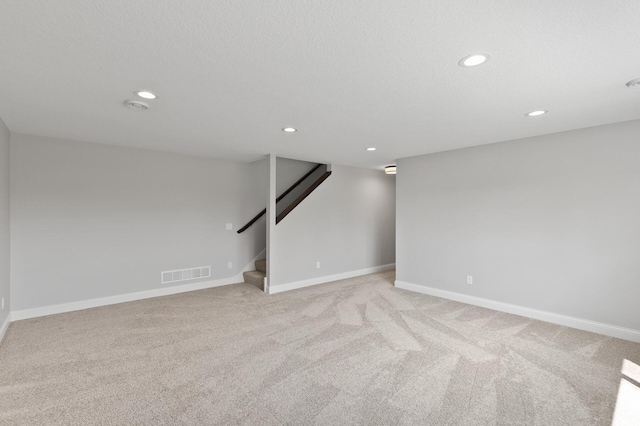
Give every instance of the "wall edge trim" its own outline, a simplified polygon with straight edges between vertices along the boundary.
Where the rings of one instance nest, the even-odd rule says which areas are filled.
[[[10,324],[12,321],[12,315],[10,312],[9,314],[2,325],[0,327],[0,344],[1,344],[5,336]]]
[[[388,264],[372,267],[351,271],[304,280],[277,285],[269,286],[269,294],[275,294],[325,283],[346,279],[378,272],[385,270],[391,269],[395,267],[395,263]]]
[[[395,287],[401,289],[429,295],[468,304],[482,307],[565,326],[640,343],[640,330],[631,329],[614,325],[602,323],[584,319],[535,309],[512,304],[449,291],[412,283],[396,280]]]
[[[239,274],[232,277],[195,283],[143,291],[91,299],[27,309],[11,311],[11,320],[15,321],[81,310],[110,305],[152,298],[172,295],[199,290],[240,283],[244,281]]]

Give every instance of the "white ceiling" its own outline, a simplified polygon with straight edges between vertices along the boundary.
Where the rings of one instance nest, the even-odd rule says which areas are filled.
[[[628,89],[624,83],[640,76],[640,0],[597,0],[459,0],[455,1],[339,0],[198,1],[192,0],[111,0],[101,1],[1,0],[0,5],[0,116],[13,132],[247,161],[271,152],[290,158],[365,167],[380,167],[404,157],[640,118],[640,89]],[[148,111],[134,111],[122,104],[138,89],[149,89],[160,95]],[[456,65],[461,58],[475,52],[490,52],[494,58],[480,67],[465,69]],[[550,114],[530,119],[523,114],[534,109],[549,109]],[[289,135],[280,130],[289,125],[300,130]],[[374,154],[364,151],[369,145],[379,148]]]

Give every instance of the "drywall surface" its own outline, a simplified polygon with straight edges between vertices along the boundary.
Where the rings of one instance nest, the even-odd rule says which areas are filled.
[[[269,285],[275,268],[277,264],[277,250],[274,249],[277,247],[277,233],[275,232],[276,222],[276,210],[277,188],[276,184],[277,176],[277,157],[273,154],[269,154],[266,159],[266,163],[268,176],[268,187],[265,199],[266,209],[266,261],[267,265],[266,278],[266,284],[263,289],[268,295],[270,292]]]
[[[276,157],[276,166],[277,170],[276,175],[276,190],[277,196],[282,195],[287,189],[301,178],[312,169],[317,166],[317,163],[308,162],[284,158]]]
[[[10,166],[10,136],[9,131],[2,120],[0,118],[0,298],[4,298],[4,309],[0,310],[0,335],[2,331],[2,327],[9,315],[10,311]]]
[[[640,329],[639,301],[640,297],[640,141],[640,120],[398,160],[397,182],[397,280],[632,329]],[[466,284],[466,275],[473,276],[473,285]]]
[[[264,248],[264,227],[261,242],[258,228],[239,235],[235,232],[255,210],[264,207],[264,196],[251,197],[252,191],[267,193],[256,186],[260,164],[255,165],[95,144],[13,134],[11,139],[12,253],[12,310],[21,310],[174,286],[182,283],[161,284],[161,271],[211,265],[212,276],[204,281],[233,277]],[[226,223],[232,223],[233,230],[225,230]],[[228,269],[228,261],[234,262],[232,269]],[[199,281],[184,281],[185,285]]]
[[[266,207],[266,203],[269,180],[269,159],[266,157],[248,164],[247,173],[244,178],[246,182],[246,192],[242,202],[243,206],[241,214],[242,219],[239,224],[238,229],[246,224],[251,220]],[[277,158],[278,172],[277,195],[281,194],[316,165],[312,163],[281,158]],[[257,221],[246,231],[241,234],[243,243],[245,235],[250,235],[251,243],[255,245],[256,249],[259,248],[258,252],[266,248],[266,214]]]
[[[331,176],[325,181],[275,227],[276,238],[272,248],[275,253],[270,279],[271,288],[281,285],[390,264],[395,261],[395,178],[378,171],[333,165]],[[320,262],[320,268],[316,268],[316,262]]]
[[[263,210],[268,187],[268,166],[266,157],[246,165],[246,171],[243,177],[243,193],[240,199],[241,209],[238,216],[240,220],[234,224],[234,234],[239,229],[244,226]],[[266,223],[264,215],[249,228],[238,235],[237,242],[237,247],[240,253],[244,252],[249,245],[250,251],[257,254],[264,250],[266,246]],[[256,269],[252,267],[249,269]]]

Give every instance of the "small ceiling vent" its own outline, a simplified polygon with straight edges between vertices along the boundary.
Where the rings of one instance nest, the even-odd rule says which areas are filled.
[[[132,109],[141,110],[146,110],[149,108],[149,104],[145,102],[138,100],[126,100],[125,103],[126,106]]]

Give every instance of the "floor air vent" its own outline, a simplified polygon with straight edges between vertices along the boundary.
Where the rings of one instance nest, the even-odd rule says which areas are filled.
[[[211,276],[211,270],[209,265],[205,267],[201,267],[179,270],[167,271],[161,272],[161,281],[164,285],[164,283],[170,283],[182,281],[206,278]]]

